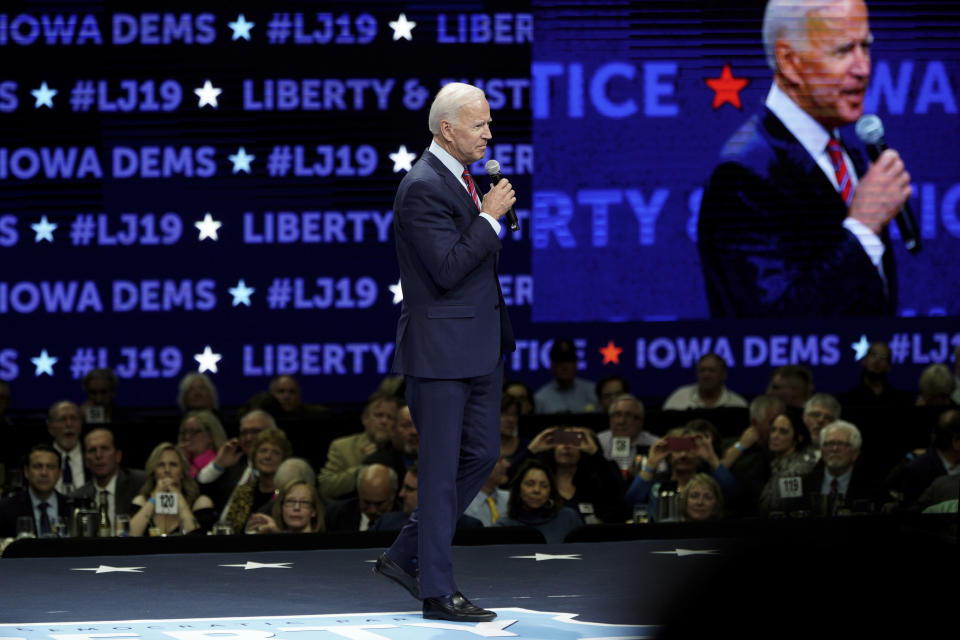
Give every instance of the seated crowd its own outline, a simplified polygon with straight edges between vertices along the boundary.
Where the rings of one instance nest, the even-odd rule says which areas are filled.
[[[650,416],[623,376],[613,375],[594,384],[577,377],[573,341],[556,340],[550,352],[553,379],[536,392],[520,380],[505,381],[501,404],[500,460],[459,521],[458,528],[522,526],[536,528],[547,542],[561,542],[577,527],[601,523],[714,520],[739,517],[832,517],[855,513],[956,511],[960,480],[960,420],[958,376],[943,365],[931,365],[921,376],[917,398],[891,387],[887,380],[891,360],[888,345],[875,342],[863,359],[860,383],[847,393],[816,393],[810,370],[796,365],[772,370],[767,388],[749,400],[726,386],[726,362],[716,354],[705,354],[696,365],[696,382],[671,392],[657,415],[658,434],[647,429]],[[6,434],[0,505],[0,540],[23,536],[110,535],[232,534],[387,531],[400,529],[417,507],[417,429],[403,399],[402,379],[389,378],[364,404],[357,424],[345,423],[322,447],[298,447],[300,427],[320,429],[337,415],[325,407],[303,403],[297,379],[281,375],[226,421],[213,382],[205,374],[191,373],[180,381],[178,403],[181,414],[176,433],[132,431],[132,411],[115,406],[116,378],[110,370],[95,370],[83,381],[87,397],[81,405],[65,399],[49,406],[44,441],[26,443],[6,412],[11,389],[0,381],[0,426]],[[852,423],[840,414],[919,406],[927,446],[918,446],[886,424]],[[150,447],[143,459],[125,456],[121,444],[135,440]],[[907,442],[892,460],[876,453],[891,443]]]

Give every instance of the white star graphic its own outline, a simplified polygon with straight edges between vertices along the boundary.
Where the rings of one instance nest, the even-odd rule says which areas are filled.
[[[235,567],[242,568],[245,570],[259,569],[266,568],[287,569],[291,568],[292,562],[270,563],[261,563],[252,561],[248,561],[244,564],[223,564],[218,566],[227,567]]]
[[[668,551],[654,551],[650,553],[661,555],[675,555],[678,557],[682,557],[694,555],[714,555],[719,552],[716,550],[694,550],[678,548]]]
[[[115,567],[108,565],[99,565],[98,567],[88,568],[72,568],[73,571],[91,571],[97,574],[104,573],[124,572],[137,573],[142,573],[142,569],[146,567]]]
[[[581,560],[581,554],[553,554],[537,553],[533,555],[510,556],[510,558],[527,559],[533,559],[538,562],[540,561],[555,560]]]
[[[39,223],[33,223],[29,226],[35,231],[35,244],[45,240],[52,243],[54,240],[52,233],[59,226],[55,223],[50,223],[45,215],[43,215]]]
[[[214,220],[211,214],[207,212],[202,220],[194,223],[194,226],[198,229],[199,233],[198,242],[208,238],[217,241],[218,239],[218,231],[222,225],[221,221]]]
[[[218,107],[217,97],[222,93],[222,90],[213,86],[210,80],[206,80],[202,88],[194,89],[194,93],[198,96],[198,108],[202,108],[206,105],[210,105],[214,108]]]
[[[256,156],[246,152],[244,147],[240,146],[236,154],[229,155],[228,158],[233,164],[233,173],[235,174],[242,171],[250,175],[251,171],[250,163],[254,160]]]
[[[389,158],[393,161],[393,172],[396,173],[404,170],[409,172],[412,168],[412,161],[416,158],[416,154],[408,151],[405,145],[401,145],[397,151],[397,152],[388,154]]]
[[[244,280],[240,279],[235,287],[227,289],[231,296],[233,296],[232,306],[237,306],[241,304],[248,306],[251,306],[250,296],[256,289],[247,286]]]
[[[49,88],[45,80],[38,89],[32,90],[29,92],[35,97],[35,109],[45,106],[52,109],[54,106],[52,100],[52,98],[58,94],[57,90]]]
[[[45,374],[52,376],[54,375],[53,366],[58,362],[58,358],[49,355],[46,349],[42,349],[40,356],[31,359],[31,361],[35,367],[35,377]]]
[[[203,373],[207,371],[214,373],[218,372],[217,364],[222,358],[221,354],[214,353],[208,344],[204,349],[203,353],[194,355],[194,360],[198,362],[198,372]]]
[[[394,305],[398,304],[403,301],[403,296],[401,283],[400,279],[396,284],[392,284],[387,287],[393,295],[393,301],[392,301]]]
[[[250,29],[256,24],[246,20],[244,14],[240,13],[238,16],[237,20],[233,22],[228,22],[228,27],[233,31],[232,38],[233,41],[240,39],[251,40]]]
[[[412,21],[408,21],[404,13],[401,13],[396,21],[391,21],[388,23],[391,29],[393,29],[393,42],[402,38],[412,42],[412,30],[416,25],[418,23]]]
[[[855,361],[859,361],[868,354],[870,344],[865,334],[862,334],[857,342],[851,343],[851,347],[855,352]]]

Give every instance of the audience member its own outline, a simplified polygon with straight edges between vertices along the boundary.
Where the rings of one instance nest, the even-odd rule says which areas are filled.
[[[60,455],[63,466],[56,485],[56,490],[64,495],[68,495],[85,483],[84,460],[79,438],[81,433],[81,415],[78,407],[74,402],[63,400],[54,403],[49,409],[47,424],[49,433],[53,440],[53,447]]]
[[[239,437],[226,440],[218,449],[216,457],[198,472],[196,479],[206,493],[211,497],[218,509],[223,509],[236,487],[248,482],[253,471],[252,458],[254,444],[259,433],[270,428],[278,428],[274,419],[268,412],[261,409],[253,409],[242,416],[239,426]]]
[[[849,406],[862,407],[904,406],[911,404],[910,394],[895,388],[889,383],[887,378],[892,366],[892,357],[890,347],[885,342],[875,342],[870,345],[869,349],[860,362],[862,369],[860,384],[842,396],[843,403]]]
[[[960,410],[948,409],[941,414],[931,434],[931,445],[924,453],[905,465],[902,470],[900,491],[905,505],[912,505],[935,479],[943,475],[960,475]]]
[[[87,398],[80,407],[83,422],[87,424],[110,423],[123,422],[128,416],[122,416],[115,403],[115,398],[118,381],[116,374],[110,368],[99,368],[92,370],[85,375],[82,382],[83,390]]]
[[[956,388],[956,384],[953,375],[945,365],[937,363],[930,365],[923,370],[919,380],[919,395],[916,401],[917,406],[946,406],[955,404],[952,397]]]
[[[578,512],[586,524],[594,524],[599,521],[610,522],[624,522],[624,513],[622,500],[623,490],[622,477],[616,464],[604,457],[591,431],[583,427],[563,426],[547,428],[534,438],[527,447],[527,453],[537,456],[550,470],[557,494],[562,498],[564,504]],[[522,466],[524,461],[521,457],[518,462]]]
[[[789,414],[783,413],[773,419],[768,441],[768,450],[772,456],[769,479],[762,489],[759,499],[759,509],[761,513],[783,510],[789,505],[802,500],[802,491],[797,480],[812,470],[817,461],[807,456],[808,433],[806,429],[797,428]],[[794,483],[786,482],[786,479],[794,479]]]
[[[177,403],[182,412],[206,410],[215,411],[219,410],[219,404],[217,391],[212,381],[206,374],[194,372],[184,376],[179,383]]]
[[[628,394],[623,394],[615,399],[608,407],[609,429],[597,433],[597,441],[605,457],[616,463],[625,477],[630,477],[638,454],[643,453],[658,440],[657,436],[645,430],[645,409],[643,403],[637,398]]]
[[[670,394],[664,403],[663,410],[679,410],[721,407],[747,407],[747,403],[744,398],[726,387],[727,367],[726,361],[720,356],[714,353],[707,353],[698,360],[696,372],[697,378],[697,383],[680,387]]]
[[[373,464],[361,468],[357,478],[357,496],[336,501],[328,505],[326,520],[327,531],[366,531],[372,528],[383,514],[395,510],[399,481],[394,470],[382,464]]]
[[[518,457],[525,455],[523,451],[527,445],[526,439],[521,439],[519,432],[519,418],[523,401],[515,396],[505,392],[501,395],[500,428],[500,447],[501,455],[507,458],[512,466]]]
[[[367,400],[361,416],[363,432],[335,439],[329,446],[326,462],[318,477],[318,485],[321,496],[329,499],[340,498],[356,491],[357,475],[363,460],[388,441],[391,427],[396,420],[398,401],[396,397],[388,394],[374,394]]]
[[[498,519],[495,526],[530,526],[539,530],[549,545],[563,542],[568,533],[584,523],[576,511],[563,505],[563,501],[558,492],[555,479],[549,467],[537,459],[529,459],[521,467],[511,484],[507,515]]]
[[[625,378],[619,375],[610,375],[599,380],[596,384],[596,393],[599,404],[599,410],[604,413],[609,413],[609,407],[616,398],[622,395],[629,393],[629,384]]]
[[[950,475],[944,475],[937,478],[929,485],[913,506],[914,509],[922,510],[925,514],[930,507],[952,501],[954,504],[960,496],[960,473]],[[947,511],[956,512],[956,506],[955,505]]]
[[[771,375],[766,394],[781,398],[788,407],[802,409],[805,403],[814,393],[813,373],[807,367],[796,365],[786,365],[774,369]]]
[[[417,460],[419,441],[418,433],[412,419],[409,408],[401,399],[395,420],[389,425],[389,440],[376,451],[362,460],[363,465],[378,463],[388,466],[394,469],[398,477],[403,477],[410,465]]]
[[[227,440],[225,431],[220,421],[211,410],[191,410],[185,414],[180,425],[178,435],[178,446],[184,455],[189,464],[189,475],[195,479],[201,470],[216,459],[219,450]]]
[[[405,472],[404,477],[397,494],[399,510],[392,510],[381,515],[371,527],[372,530],[385,531],[393,531],[398,530],[405,526],[418,505],[418,484],[417,465],[414,461]],[[456,525],[456,529],[469,528],[479,528],[483,526],[480,521],[465,514],[460,516]]]
[[[519,380],[508,380],[504,382],[503,389],[504,393],[508,394],[516,398],[520,401],[520,415],[529,415],[535,413],[535,408],[533,398],[534,396],[532,388],[524,382]]]
[[[576,349],[572,340],[560,339],[554,341],[549,353],[553,380],[535,392],[534,401],[537,413],[544,414],[593,412],[597,410],[598,402],[595,390],[595,384],[575,376],[578,367]]]
[[[259,432],[253,447],[253,467],[255,472],[247,483],[237,486],[232,495],[224,517],[233,527],[236,532],[244,531],[248,518],[271,500],[274,496],[275,488],[274,477],[281,463],[292,455],[292,447],[284,430],[273,428]]]
[[[131,510],[135,512],[130,521],[131,535],[135,536],[177,533],[206,532],[217,518],[211,499],[200,493],[199,484],[189,475],[189,466],[182,452],[171,442],[163,442],[154,448],[147,460],[145,470],[147,479],[132,503]],[[160,493],[175,493],[177,514],[156,513],[157,499]]]
[[[810,472],[802,478],[802,486],[807,501],[818,515],[830,516],[849,511],[871,511],[882,499],[877,484],[858,463],[862,442],[861,432],[854,424],[838,419],[820,431],[822,458]]]
[[[508,481],[508,471],[511,464],[505,455],[501,455],[490,476],[465,511],[465,515],[475,518],[485,526],[493,526],[503,516],[508,513],[509,491],[499,488]]]
[[[685,488],[680,494],[679,508],[682,521],[703,521],[723,518],[724,496],[721,487],[713,477],[701,472],[694,475],[688,482]]]
[[[803,421],[809,435],[806,453],[807,458],[815,462],[820,459],[821,454],[820,447],[820,432],[823,427],[841,418],[842,407],[834,396],[824,393],[816,393],[805,403],[803,411]]]
[[[324,531],[324,522],[321,500],[311,477],[310,482],[294,478],[283,485],[273,503],[271,516],[261,513],[252,514],[248,522],[247,533],[315,533]]]
[[[725,443],[723,462],[736,479],[741,492],[742,500],[735,506],[746,515],[756,510],[760,494],[769,477],[771,456],[768,447],[769,436],[773,419],[787,410],[785,403],[780,397],[769,395],[760,395],[752,401],[749,408],[750,424],[732,444]]]
[[[279,417],[298,419],[314,419],[322,417],[328,413],[327,407],[305,404],[302,400],[302,393],[300,385],[296,378],[290,375],[279,375],[272,380],[269,386],[269,392],[279,405]]]
[[[34,446],[28,454],[24,474],[27,481],[27,491],[19,492],[0,500],[0,538],[11,537],[17,535],[17,520],[21,517],[32,517],[33,527],[36,537],[56,533],[57,518],[67,518],[66,497],[55,490],[60,474],[61,464],[60,453],[49,445],[43,444]]]
[[[129,507],[146,481],[146,476],[143,471],[121,467],[122,451],[116,447],[114,433],[108,428],[101,427],[92,429],[84,438],[84,444],[86,467],[91,473],[87,483],[75,491],[72,497],[90,501],[98,507],[106,502],[110,525],[115,527],[117,514],[129,514]]]
[[[737,496],[737,484],[729,469],[718,457],[711,437],[702,430],[685,426],[672,429],[666,435],[651,446],[649,454],[625,495],[626,504],[634,511],[638,505],[645,505],[650,518],[658,518],[660,490],[673,490],[680,494],[698,472],[707,473],[716,480],[728,496]],[[667,467],[665,471],[658,471],[664,461]]]

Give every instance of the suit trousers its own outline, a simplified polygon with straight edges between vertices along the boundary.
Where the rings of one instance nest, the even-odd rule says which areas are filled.
[[[463,379],[437,379],[406,376],[406,397],[419,437],[418,472],[418,506],[388,551],[389,557],[411,574],[418,573],[421,598],[446,596],[458,591],[453,576],[451,544],[457,522],[491,473],[499,457],[500,431],[500,408],[503,372],[502,358],[493,372],[486,375]]]

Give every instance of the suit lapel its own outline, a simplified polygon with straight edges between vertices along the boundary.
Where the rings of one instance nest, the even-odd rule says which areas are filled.
[[[444,183],[451,191],[461,204],[462,213],[469,215],[474,215],[478,213],[476,205],[471,197],[458,178],[434,155],[427,150],[423,155],[424,160],[433,168]]]

